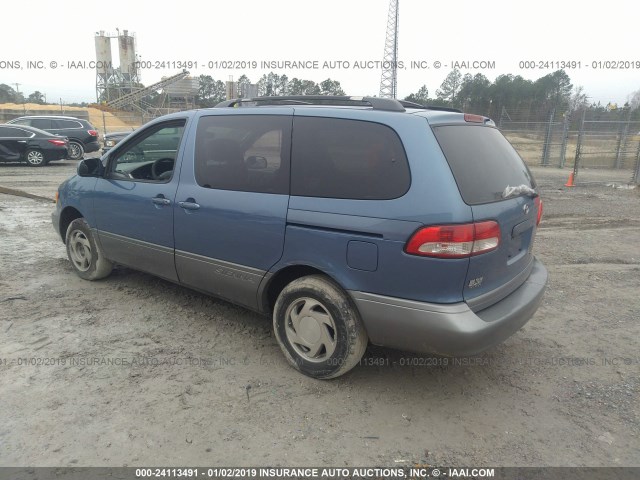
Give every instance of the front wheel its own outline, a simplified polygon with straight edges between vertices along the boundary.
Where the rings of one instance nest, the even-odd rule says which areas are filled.
[[[109,260],[105,258],[94,237],[89,226],[82,217],[71,222],[66,233],[66,245],[68,257],[77,275],[86,280],[96,280],[107,277],[112,271],[113,265]]]
[[[40,167],[46,165],[44,154],[40,150],[32,149],[28,149],[25,155],[26,161],[29,166],[36,167]]]
[[[275,336],[285,356],[290,364],[304,374],[314,378],[323,379],[335,378],[351,370],[361,359],[366,349],[368,338],[356,307],[344,291],[324,276],[316,275],[299,278],[283,288],[274,306],[273,321]]]

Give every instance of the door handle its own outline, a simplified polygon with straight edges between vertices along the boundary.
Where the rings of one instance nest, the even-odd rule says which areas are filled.
[[[178,205],[182,208],[186,210],[196,210],[200,208],[200,205],[196,203],[193,199],[187,199],[189,200],[185,201],[178,202]]]
[[[168,199],[161,196],[157,196],[157,197],[152,198],[152,202],[157,205],[164,206],[172,204],[170,203],[172,202]]]
[[[17,143],[21,143],[25,144],[28,142],[25,140],[20,140],[18,141],[17,142]]]

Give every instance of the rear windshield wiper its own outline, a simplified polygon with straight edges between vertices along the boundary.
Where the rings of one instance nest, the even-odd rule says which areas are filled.
[[[525,195],[535,197],[539,194],[536,191],[536,190],[525,184],[522,184],[518,186],[509,186],[508,184],[502,194],[502,198],[504,199],[516,196]]]

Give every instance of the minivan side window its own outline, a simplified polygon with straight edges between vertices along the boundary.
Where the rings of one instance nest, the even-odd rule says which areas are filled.
[[[384,200],[398,198],[408,191],[411,181],[408,163],[404,148],[396,132],[387,126],[367,121],[313,117],[295,117],[292,153],[291,182],[291,195],[301,196],[350,199],[371,199]]]
[[[279,194],[288,194],[289,184],[289,165],[292,117],[285,115],[217,115],[202,117],[199,121],[196,134],[195,169],[195,176],[197,184],[205,188]]]
[[[166,183],[172,178],[177,155],[185,125],[185,120],[177,120],[151,127],[110,155],[107,177],[112,179]]]

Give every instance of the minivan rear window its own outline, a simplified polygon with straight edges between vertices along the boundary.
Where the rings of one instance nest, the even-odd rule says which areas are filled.
[[[535,183],[528,169],[514,148],[496,128],[483,126],[459,125],[433,126],[434,133],[452,171],[463,199],[468,205],[474,205],[493,202],[502,200],[502,194],[507,186],[515,186],[524,185],[535,188]]]

